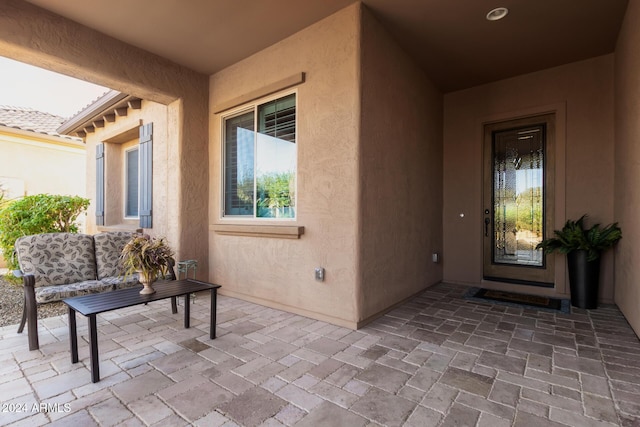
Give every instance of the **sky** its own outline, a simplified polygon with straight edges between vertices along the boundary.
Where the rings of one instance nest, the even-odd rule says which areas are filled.
[[[5,106],[29,108],[68,118],[74,115],[110,89],[103,87],[9,59],[0,56],[0,105]]]

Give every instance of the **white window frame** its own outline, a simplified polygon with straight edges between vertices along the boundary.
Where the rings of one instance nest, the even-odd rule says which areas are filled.
[[[298,89],[293,89],[251,101],[225,113],[220,116],[220,127],[221,141],[220,148],[221,152],[220,163],[220,201],[219,220],[227,221],[257,222],[262,223],[270,221],[283,222],[296,222],[298,219],[298,176],[299,154],[298,144],[299,140],[299,129],[298,124],[300,115],[298,99]],[[295,171],[295,184],[293,200],[294,200],[295,212],[294,217],[286,218],[262,217],[257,216],[257,204],[256,200],[257,186],[257,180],[254,178],[254,211],[253,215],[235,215],[229,214],[225,215],[225,190],[226,186],[225,165],[226,120],[251,112],[254,112],[254,132],[257,132],[258,116],[258,108],[262,105],[291,95],[295,95],[295,106],[296,110],[295,127],[295,148],[296,146],[295,159],[296,164]],[[257,155],[254,159],[254,172],[257,159]]]

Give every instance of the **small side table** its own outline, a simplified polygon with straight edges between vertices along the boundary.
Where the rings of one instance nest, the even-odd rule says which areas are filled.
[[[194,259],[189,259],[191,260],[186,260],[180,261],[176,263],[178,272],[177,277],[178,280],[183,279],[182,275],[184,274],[184,279],[189,279],[189,271],[192,271],[192,277],[195,281],[196,277],[196,273],[198,261]],[[196,297],[196,293],[192,293],[190,299],[195,302]],[[178,300],[178,304],[180,303]]]
[[[188,279],[189,271],[192,270],[193,272],[193,279],[196,279],[196,273],[198,262],[199,261],[191,259],[193,260],[186,260],[177,262],[178,274],[178,279],[181,279],[183,274],[185,275],[184,279]]]

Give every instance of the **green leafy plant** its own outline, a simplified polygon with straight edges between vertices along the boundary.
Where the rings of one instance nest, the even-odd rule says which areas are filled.
[[[293,188],[292,190],[294,175],[290,172],[284,173],[274,173],[262,175],[258,177],[257,186],[257,195],[258,217],[269,216],[275,216],[280,209],[293,207],[294,201]],[[292,213],[287,214],[292,216]]]
[[[126,271],[126,275],[130,275],[138,271],[148,281],[152,281],[159,277],[167,275],[169,267],[173,262],[174,253],[163,238],[155,238],[145,234],[135,234],[124,247],[121,254],[121,261]]]
[[[7,202],[0,207],[0,247],[10,269],[18,269],[18,264],[13,254],[15,241],[20,237],[27,235],[56,232],[78,232],[77,219],[88,207],[91,200],[77,196],[38,194]]]
[[[554,231],[554,237],[546,239],[537,245],[535,249],[541,249],[546,253],[552,253],[556,251],[566,254],[576,250],[583,250],[588,251],[587,260],[592,261],[598,258],[602,252],[616,244],[622,237],[621,230],[617,223],[610,224],[603,228],[598,223],[586,230],[584,222],[587,215],[585,214],[577,220],[568,220],[562,229]]]

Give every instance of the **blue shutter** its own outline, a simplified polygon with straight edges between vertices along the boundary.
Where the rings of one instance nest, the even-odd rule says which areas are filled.
[[[104,173],[104,164],[105,160],[104,155],[104,144],[99,142],[96,146],[96,193],[95,197],[96,211],[96,225],[100,226],[105,225],[104,210],[104,196],[105,192]]]
[[[140,126],[139,143],[139,156],[140,166],[139,170],[140,176],[140,186],[139,190],[140,194],[139,219],[141,228],[152,228],[152,160],[153,154],[152,150],[153,132],[153,122]]]

